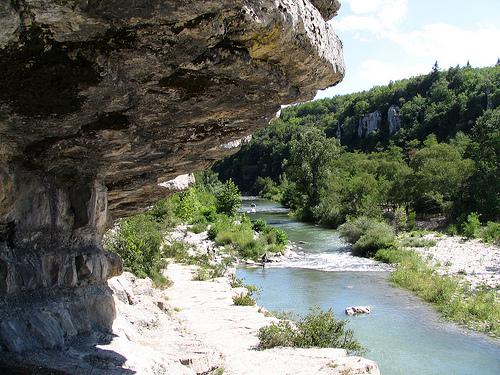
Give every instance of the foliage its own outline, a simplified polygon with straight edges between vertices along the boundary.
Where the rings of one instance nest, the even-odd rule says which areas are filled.
[[[426,301],[431,303],[447,318],[476,330],[500,337],[500,304],[495,290],[491,290],[487,288],[481,288],[473,291],[458,277],[441,276],[420,257],[416,252],[392,247],[392,248],[379,250],[375,255],[375,259],[396,265],[396,269],[391,275],[391,280],[398,285],[414,292]]]
[[[225,214],[229,216],[234,216],[241,204],[240,199],[240,193],[237,187],[230,178],[223,186],[216,196],[217,200],[216,201],[217,212]]]
[[[108,235],[105,240],[105,246],[106,250],[116,252],[123,260],[124,269],[133,273],[140,277],[151,277],[157,285],[166,284],[168,280],[162,276],[160,271],[165,265],[161,251],[162,236],[153,217],[147,214],[142,214],[127,219],[121,220],[115,228],[115,232]]]
[[[473,165],[471,160],[464,159],[457,148],[452,145],[443,143],[437,143],[435,136],[431,135],[426,141],[425,146],[421,149],[415,152],[411,161],[410,165],[414,171],[411,183],[416,209],[427,212],[441,212],[451,210],[453,202],[461,191],[465,181],[468,179],[472,172]]]
[[[493,222],[489,221],[485,227],[483,229],[481,233],[481,237],[485,242],[492,243],[500,244],[500,223]]]
[[[278,322],[274,322],[267,326],[260,328],[258,333],[259,343],[259,349],[270,349],[276,347],[294,347],[295,345],[296,329],[289,320],[279,320]]]
[[[251,295],[242,293],[233,297],[233,301],[234,305],[241,306],[255,306],[256,302],[252,297]]]
[[[187,257],[187,245],[184,243],[180,241],[173,241],[172,243],[166,244],[164,245],[163,250],[163,255],[167,258],[172,258],[177,261],[180,261]]]
[[[339,96],[288,107],[267,127],[256,133],[250,143],[244,145],[239,152],[216,165],[223,180],[233,178],[242,190],[252,193],[260,193],[271,199],[281,199],[282,203],[291,208],[299,219],[310,220],[329,226],[338,226],[350,216],[379,216],[386,211],[392,212],[398,207],[404,207],[409,229],[414,228],[416,214],[443,213],[455,219],[475,211],[485,220],[496,221],[500,210],[500,177],[498,153],[500,149],[500,66],[476,69],[458,66],[445,71],[433,69],[429,74],[395,82],[363,92]],[[358,131],[360,121],[366,114],[379,110],[382,114],[381,128],[372,134],[359,136]],[[390,106],[399,106],[400,129],[390,135],[387,124],[387,113]]]
[[[230,286],[233,288],[238,288],[243,286],[243,280],[237,277],[233,274],[230,277]]]
[[[265,220],[261,219],[257,219],[252,222],[252,229],[257,232],[262,232],[266,228],[267,224]]]
[[[432,247],[436,245],[436,241],[419,237],[404,237],[400,242],[400,246],[405,247]]]
[[[213,265],[209,266],[205,265],[198,268],[193,278],[193,280],[198,281],[204,281],[211,280],[215,278],[222,277],[224,274],[224,269],[225,268],[220,265],[215,266]]]
[[[348,221],[339,227],[338,229],[342,237],[346,238],[347,241],[353,244],[353,254],[361,256],[369,256],[379,249],[391,246],[395,242],[394,230],[387,224],[378,220],[366,217],[360,217],[349,221]]]
[[[191,226],[188,230],[196,234],[198,234],[204,232],[207,228],[207,224],[203,222],[199,223],[197,223]]]
[[[325,348],[329,347],[338,348],[342,348],[358,354],[362,353],[364,349],[360,343],[354,338],[352,330],[346,328],[346,320],[336,320],[331,309],[326,311],[316,308],[310,310],[308,314],[299,318],[296,322],[291,322],[287,320],[282,320],[260,329],[258,334],[259,340],[259,346],[262,350],[280,346],[299,347],[303,348],[316,347]]]
[[[481,224],[478,213],[470,213],[467,217],[466,221],[463,222],[461,226],[462,234],[468,238],[478,238],[481,232]]]
[[[167,265],[166,260],[170,258],[175,261],[200,266],[194,279],[207,280],[222,276],[228,264],[216,265],[211,263],[208,255],[189,256],[188,247],[185,243],[178,241],[162,243],[163,236],[174,226],[182,222],[192,224],[187,228],[196,234],[208,229],[208,236],[219,245],[226,245],[228,253],[236,253],[244,258],[258,259],[266,252],[274,253],[283,251],[288,241],[285,231],[260,222],[256,225],[261,232],[256,236],[253,229],[254,225],[245,214],[237,215],[236,210],[240,203],[239,192],[231,180],[222,185],[213,172],[197,173],[196,184],[185,191],[174,195],[155,204],[150,211],[119,222],[114,230],[106,235],[105,245],[108,250],[118,253],[123,260],[125,268],[140,277],[150,276],[155,283],[167,285],[168,281],[161,273],[161,269]],[[217,213],[217,208],[226,212]]]
[[[416,227],[416,212],[414,211],[410,211],[408,215],[407,222],[407,230],[409,230],[410,231],[415,229]]]
[[[273,227],[261,222],[257,224],[261,231],[258,236],[254,236],[254,229],[255,221],[253,224],[246,215],[241,215],[239,221],[235,221],[234,218],[230,218],[226,216],[219,216],[212,225],[208,232],[209,238],[215,241],[216,245],[227,245],[236,251],[242,258],[258,260],[263,254],[267,252],[271,253],[282,252],[288,242],[288,238],[285,232],[281,229]]]

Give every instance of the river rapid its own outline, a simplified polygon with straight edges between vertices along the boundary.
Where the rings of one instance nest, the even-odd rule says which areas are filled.
[[[277,264],[272,264],[264,268],[239,268],[236,274],[247,282],[263,289],[257,303],[269,310],[302,313],[315,306],[333,310],[337,317],[345,318],[344,309],[349,305],[371,305],[372,314],[347,318],[356,336],[369,351],[363,356],[378,362],[383,375],[500,375],[500,342],[479,334],[474,333],[442,320],[432,307],[407,291],[392,286],[387,279],[391,270],[388,266],[368,259],[353,257],[350,253],[348,244],[341,239],[336,231],[309,224],[298,222],[288,216],[286,209],[273,202],[245,196],[241,210],[250,211],[252,202],[256,206],[252,218],[264,218],[269,224],[285,229],[290,239],[301,247],[299,256]]]

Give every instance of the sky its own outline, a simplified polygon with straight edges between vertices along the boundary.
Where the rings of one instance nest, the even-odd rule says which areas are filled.
[[[331,22],[337,34],[343,42],[346,73],[344,80],[336,86],[319,92],[317,98],[330,97],[335,95],[363,91],[377,85],[384,85],[396,80],[430,72],[436,60],[440,68],[467,64],[468,60],[473,67],[491,66],[495,64],[500,56],[500,0],[341,0],[342,6],[338,15]]]

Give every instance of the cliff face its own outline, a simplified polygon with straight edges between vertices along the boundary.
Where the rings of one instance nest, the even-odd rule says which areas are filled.
[[[106,279],[121,272],[120,260],[102,251],[101,237],[112,220],[140,212],[171,191],[176,184],[168,182],[180,175],[203,169],[232,151],[230,146],[267,123],[282,105],[311,99],[316,91],[340,82],[344,73],[341,43],[325,20],[338,10],[338,1],[246,0],[20,0],[0,3],[0,238],[0,350],[21,351],[60,346],[70,337],[96,329],[109,329],[113,316],[112,300],[104,284]]]

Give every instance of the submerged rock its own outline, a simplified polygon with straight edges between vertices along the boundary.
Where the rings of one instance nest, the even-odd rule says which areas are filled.
[[[345,310],[346,315],[353,316],[353,315],[364,314],[370,314],[371,312],[371,307],[369,306],[350,306],[352,307],[347,307]]]

